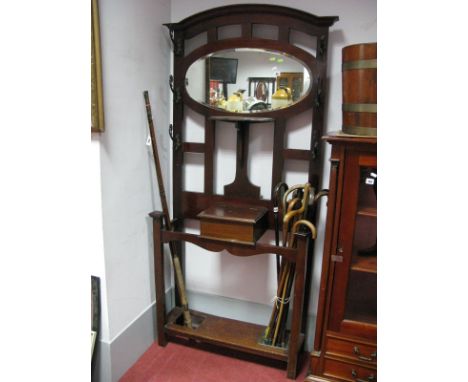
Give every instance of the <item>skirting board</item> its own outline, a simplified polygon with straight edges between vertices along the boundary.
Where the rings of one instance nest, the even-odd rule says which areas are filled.
[[[113,339],[110,343],[99,341],[97,347],[97,358],[96,371],[93,375],[92,382],[117,382],[122,376],[153,343],[156,339],[156,314],[155,303],[153,303],[123,331]],[[187,296],[190,308],[212,314],[234,319],[251,322],[261,325],[267,325],[271,314],[272,306],[194,291],[187,291]],[[309,352],[312,348],[316,316],[309,316],[307,321],[305,350]],[[172,288],[166,292],[166,309],[171,309],[174,304],[174,289]]]
[[[99,340],[97,346],[97,353],[96,366],[92,376],[92,382],[117,382],[122,376],[154,342],[156,339],[155,325],[156,321],[156,311],[155,302],[154,302],[146,309],[131,323],[115,337],[109,343]],[[173,307],[173,289],[171,288],[166,292],[165,301],[167,308]]]

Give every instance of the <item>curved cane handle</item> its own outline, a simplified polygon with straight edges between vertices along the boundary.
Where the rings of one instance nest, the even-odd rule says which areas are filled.
[[[311,203],[315,204],[320,198],[324,196],[328,196],[329,192],[329,190],[328,189],[324,189],[318,192],[318,193],[314,195],[313,202]]]
[[[274,199],[275,206],[278,206],[283,197],[285,192],[288,190],[288,186],[287,184],[283,182],[279,182],[275,187],[273,191]],[[281,192],[282,189],[284,189],[282,193]]]
[[[292,232],[295,233],[299,232],[298,231],[298,227],[302,225],[304,225],[308,227],[311,232],[311,235],[313,239],[316,239],[317,235],[317,230],[315,226],[309,221],[304,219],[297,221],[293,226]]]
[[[296,238],[294,234],[298,232],[299,231],[299,227],[303,225],[307,227],[308,227],[311,232],[312,239],[316,240],[317,234],[317,230],[315,226],[309,221],[305,219],[302,219],[295,222],[291,230],[291,235],[288,243],[288,247],[292,248],[295,246],[295,242]]]
[[[288,196],[293,192],[299,190],[305,190],[305,189],[308,185],[310,188],[310,184],[306,183],[308,184],[301,184],[295,185],[290,188],[284,193],[282,203],[282,207],[284,211],[286,207],[286,201]]]
[[[303,212],[302,206],[302,204],[300,209],[294,210],[293,211],[294,205],[301,199],[297,198],[295,198],[290,201],[289,201],[286,213],[283,218],[283,231],[282,229],[283,237],[283,246],[286,246],[287,237],[289,224],[291,219],[292,219]]]

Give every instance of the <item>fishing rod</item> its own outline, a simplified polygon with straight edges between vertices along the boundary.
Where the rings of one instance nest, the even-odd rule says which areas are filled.
[[[167,200],[165,192],[162,174],[156,140],[150,102],[148,92],[146,89],[143,93],[144,97],[150,134],[153,154],[155,164],[157,181],[159,188],[159,192],[163,211],[163,217],[165,221],[166,230],[173,230],[172,222],[169,215]],[[171,258],[173,263],[176,286],[178,291],[181,304],[183,310],[184,324],[191,329],[192,326],[192,322],[187,300],[181,265],[180,258],[177,252],[177,249],[174,242],[169,242]]]

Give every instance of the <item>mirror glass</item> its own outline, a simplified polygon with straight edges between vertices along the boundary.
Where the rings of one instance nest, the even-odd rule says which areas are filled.
[[[226,51],[219,51],[201,58],[193,63],[188,69],[186,77],[186,89],[191,98],[202,104],[232,112],[247,113],[264,112],[290,106],[298,101],[307,94],[311,85],[311,76],[309,70],[297,60],[286,54],[259,49],[245,48]]]

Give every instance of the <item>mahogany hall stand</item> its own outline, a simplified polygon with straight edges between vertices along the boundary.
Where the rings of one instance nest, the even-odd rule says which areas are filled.
[[[173,141],[173,206],[174,222],[172,230],[167,230],[164,225],[161,212],[152,212],[153,228],[158,344],[163,346],[174,337],[183,338],[204,342],[254,355],[287,362],[287,377],[293,379],[297,376],[298,356],[304,344],[305,321],[309,296],[313,243],[308,234],[297,233],[297,248],[277,246],[268,241],[265,234],[252,244],[205,237],[197,233],[189,233],[185,228],[186,219],[196,219],[199,213],[219,202],[267,208],[267,230],[273,229],[273,194],[269,200],[260,198],[260,188],[250,182],[247,171],[248,163],[249,128],[254,123],[272,124],[273,142],[271,176],[272,188],[283,179],[285,160],[299,160],[308,163],[308,181],[317,192],[320,184],[323,152],[321,139],[322,133],[326,82],[328,30],[339,17],[319,17],[294,9],[278,6],[251,4],[220,7],[196,14],[177,23],[167,24],[174,47],[174,74],[170,79],[170,85],[173,92],[173,124],[171,137]],[[164,282],[164,258],[163,245],[173,241],[182,255],[183,242],[189,242],[210,251],[217,252],[225,250],[234,256],[250,256],[268,254],[276,254],[296,264],[296,270],[289,342],[287,347],[274,347],[259,343],[266,326],[229,319],[191,310],[193,328],[183,326],[182,311],[180,305],[166,313]],[[214,52],[231,50],[235,48],[261,49],[270,52],[277,52],[293,57],[309,70],[311,77],[310,87],[300,100],[285,108],[244,113],[231,112],[193,99],[187,90],[187,72],[192,64]],[[224,186],[224,194],[214,193],[214,164],[215,134],[220,122],[237,130],[237,144],[236,175],[233,183]],[[308,110],[312,124],[310,149],[285,148],[285,133],[288,119]],[[183,166],[185,153],[199,153],[204,155],[204,192],[192,192],[183,190]],[[187,107],[204,117],[205,139],[203,143],[183,141],[183,130],[186,126],[184,112]],[[316,41],[316,54],[312,54],[292,42],[291,35],[299,33]],[[263,37],[257,34],[256,25],[265,25],[273,28],[277,31],[275,39]],[[219,32],[226,26],[236,27],[240,34],[227,38]],[[201,37],[202,43],[186,53],[187,43]],[[311,211],[310,220],[315,221],[315,212]]]

